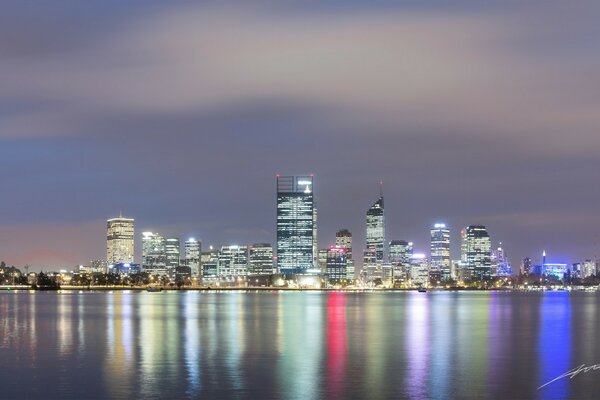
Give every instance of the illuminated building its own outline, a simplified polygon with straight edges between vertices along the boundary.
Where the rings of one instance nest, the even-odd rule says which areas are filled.
[[[120,216],[120,217],[107,220],[107,264],[132,263],[134,262],[134,219],[126,218]]]
[[[561,280],[562,280],[567,272],[568,269],[567,264],[557,263],[544,263],[543,267],[544,275],[547,276],[553,275],[554,276]]]
[[[175,276],[176,269],[180,266],[180,238],[168,238],[166,241],[166,266],[167,272],[171,277]]]
[[[532,260],[530,257],[526,257],[522,259],[522,260],[520,268],[522,274],[526,276],[529,276],[533,271],[533,265]]]
[[[491,243],[489,235],[485,227],[480,225],[472,225],[463,229],[461,233],[462,238],[461,249],[461,266],[463,269],[463,278],[478,280],[490,279],[491,275]]]
[[[430,269],[437,270],[441,281],[446,281],[451,279],[450,247],[450,233],[445,224],[435,224],[433,228],[430,231],[431,240],[430,245],[431,258],[430,256]]]
[[[336,232],[336,246],[338,246],[346,249],[347,269],[347,279],[352,280],[355,278],[355,270],[353,257],[352,252],[352,234],[348,229],[343,229]]]
[[[319,249],[318,252],[318,258],[317,260],[319,268],[322,274],[326,274],[327,260],[327,255],[328,249]]]
[[[233,276],[243,276],[247,275],[248,261],[248,246],[228,245],[230,246],[222,246],[218,255],[218,277]]]
[[[379,264],[383,264],[384,260],[385,223],[384,216],[384,201],[383,196],[380,196],[378,200],[370,207],[366,214],[366,249],[375,249],[375,262]]]
[[[253,275],[269,275],[273,274],[273,249],[270,243],[259,243],[249,246],[249,261],[248,274]]]
[[[316,216],[314,209],[313,186],[313,176],[277,176],[277,269],[280,274],[304,274],[313,271],[314,259],[315,233],[314,224]]]
[[[200,265],[201,263],[202,274],[203,278],[216,278],[218,274],[218,256],[219,252],[215,249],[213,249],[213,246],[209,246],[209,251],[201,252],[201,260]]]
[[[347,249],[343,247],[337,246],[333,246],[328,249],[327,253],[326,264],[326,275],[328,280],[334,282],[339,282],[347,278]]]
[[[582,263],[581,272],[581,277],[583,278],[587,278],[591,276],[595,276],[597,273],[597,268],[595,263],[591,260],[586,260]]]
[[[142,237],[142,266],[143,270],[148,272],[153,275],[155,274],[162,275],[166,274],[166,242],[164,238],[157,233],[149,232],[143,232]]]
[[[201,248],[201,242],[192,238],[188,239],[184,244],[185,264],[190,268],[192,276],[200,276],[201,274],[200,262]]]
[[[502,245],[500,242],[500,248],[499,246],[493,255],[493,259],[495,267],[495,276],[502,277],[508,277],[512,275],[512,267],[510,261],[507,259],[505,251],[501,246]]]
[[[412,286],[429,286],[429,262],[424,254],[413,254],[410,259],[410,271],[409,275]]]
[[[408,265],[410,263],[410,259],[413,253],[413,243],[402,240],[392,240],[389,244],[389,260],[391,264],[399,265],[400,264]]]

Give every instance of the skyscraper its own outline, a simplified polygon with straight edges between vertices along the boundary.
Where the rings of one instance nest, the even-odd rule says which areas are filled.
[[[346,249],[346,254],[347,264],[346,268],[347,274],[347,279],[352,281],[355,277],[355,272],[354,261],[352,251],[352,233],[347,229],[340,229],[336,234],[336,246]]]
[[[431,242],[430,247],[431,254],[430,261],[430,268],[437,270],[442,281],[446,281],[451,279],[450,245],[450,233],[445,224],[441,224],[437,223],[430,231]]]
[[[149,232],[142,232],[142,266],[143,270],[148,272],[152,275],[156,274],[161,275],[166,274],[166,242],[164,238],[157,233]]]
[[[385,223],[384,216],[384,202],[382,194],[378,199],[369,209],[366,214],[366,249],[375,249],[375,260],[377,264],[383,264],[384,260]]]
[[[347,279],[347,249],[343,247],[337,246],[332,246],[328,248],[327,254],[326,269],[326,273],[327,279],[331,282],[339,282],[343,280]]]
[[[121,263],[134,263],[134,219],[126,218],[120,216],[120,217],[107,220],[107,263],[110,265],[115,265]]]
[[[502,246],[501,242],[500,245],[497,249],[493,254],[493,262],[495,265],[495,275],[501,277],[508,277],[512,275],[512,268],[511,264],[506,255],[506,253]]]
[[[314,237],[315,233],[314,226],[315,217],[313,191],[313,176],[277,176],[277,263],[278,271],[283,274],[303,274],[313,270],[315,257],[314,253]]]
[[[270,243],[257,243],[249,246],[249,263],[248,274],[253,275],[268,275],[273,274],[273,249]]]
[[[201,275],[200,263],[201,249],[201,242],[192,238],[191,238],[185,242],[184,245],[185,262],[191,270],[192,275],[197,277]]]
[[[462,278],[481,280],[486,279],[491,277],[491,243],[490,238],[485,226],[477,225],[472,225],[465,228],[461,231],[462,240],[461,247],[461,266],[463,269]]]
[[[528,276],[532,274],[533,270],[533,265],[532,260],[530,257],[526,257],[522,259],[521,267],[520,265],[521,272],[523,275]]]
[[[166,241],[166,267],[167,271],[170,276],[175,276],[175,270],[179,267],[180,263],[180,238],[168,238]]]

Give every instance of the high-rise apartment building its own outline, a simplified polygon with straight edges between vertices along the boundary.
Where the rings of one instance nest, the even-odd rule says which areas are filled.
[[[201,252],[201,242],[193,238],[191,238],[184,242],[184,246],[185,264],[190,268],[192,276],[197,277],[201,275],[201,266],[200,262]]]
[[[268,275],[273,274],[273,249],[270,243],[257,243],[249,246],[249,255],[248,274],[253,275]]]
[[[314,270],[314,263],[316,255],[314,254],[315,244],[315,231],[314,226],[316,214],[314,209],[313,176],[277,176],[277,268],[279,273],[286,274],[305,274]]]
[[[383,264],[384,260],[385,223],[384,216],[384,201],[383,196],[380,196],[376,202],[370,207],[366,214],[366,249],[375,249],[375,260],[377,264]]]
[[[115,265],[121,263],[134,263],[134,219],[121,217],[120,217],[107,220],[107,263],[110,265]]]
[[[437,271],[442,281],[446,281],[451,279],[450,241],[450,232],[446,225],[438,223],[430,230],[430,236],[431,240],[430,245],[430,250],[431,254],[430,259],[430,268]]]
[[[462,241],[461,246],[461,268],[463,268],[462,279],[468,279],[481,280],[490,278],[492,274],[491,245],[490,237],[485,227],[480,225],[472,225],[463,229],[461,232]]]
[[[157,233],[149,232],[142,232],[142,267],[144,271],[148,272],[152,275],[156,274],[161,275],[166,274],[166,242],[164,238]]]

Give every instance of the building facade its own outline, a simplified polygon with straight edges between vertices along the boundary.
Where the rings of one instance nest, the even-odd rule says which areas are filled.
[[[347,270],[347,274],[346,278],[349,280],[355,279],[355,272],[354,261],[352,251],[352,233],[347,229],[340,229],[336,234],[336,240],[335,244],[340,247],[346,249]]]
[[[191,275],[197,277],[201,276],[201,265],[200,261],[201,253],[201,242],[193,238],[189,238],[184,244],[184,248],[185,264],[189,267],[191,271]]]
[[[248,246],[230,245],[222,246],[218,255],[218,277],[231,277],[246,276],[248,272]]]
[[[314,269],[314,260],[318,256],[314,254],[315,244],[315,232],[314,225],[316,214],[314,209],[313,176],[277,176],[277,269],[280,274],[306,274]]]
[[[161,275],[166,274],[166,242],[164,238],[157,233],[151,232],[142,232],[142,269],[148,272],[152,275],[156,274]]]
[[[347,279],[347,249],[343,247],[339,246],[333,246],[327,249],[326,274],[327,278],[329,282],[336,283],[341,282]]]
[[[273,274],[274,265],[273,262],[273,249],[270,243],[257,243],[249,246],[249,259],[248,274],[253,275],[269,275]]]
[[[166,238],[166,263],[167,273],[174,278],[176,270],[180,265],[180,238]]]
[[[461,279],[482,280],[491,278],[492,274],[491,243],[490,237],[485,227],[480,225],[472,225],[463,229],[461,233],[462,240],[461,247]]]
[[[450,239],[450,231],[445,224],[441,224],[437,223],[430,231],[430,268],[436,271],[439,275],[441,281],[446,281],[451,279]]]
[[[121,217],[120,217],[107,220],[107,265],[115,265],[121,263],[128,263],[130,264],[134,262],[134,254],[135,250],[134,243],[134,219]]]
[[[383,196],[380,196],[376,202],[369,208],[366,214],[366,249],[375,249],[375,260],[377,264],[384,264],[385,245],[384,247],[385,239],[385,226],[384,203]]]

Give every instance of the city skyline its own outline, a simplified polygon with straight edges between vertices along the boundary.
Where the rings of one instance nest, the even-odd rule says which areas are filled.
[[[454,233],[469,224],[485,224],[496,243],[502,241],[514,266],[522,256],[534,257],[544,248],[559,262],[600,257],[598,158],[598,96],[597,5],[588,2],[536,4],[462,1],[433,6],[419,2],[333,2],[326,7],[266,1],[251,5],[237,2],[228,5],[150,1],[142,7],[111,2],[94,2],[73,11],[67,1],[33,7],[21,2],[9,2],[0,16],[0,36],[12,39],[0,43],[0,74],[3,78],[0,173],[4,193],[0,210],[0,257],[11,265],[71,266],[91,258],[103,258],[105,220],[122,212],[138,220],[138,231],[158,231],[166,237],[202,237],[207,244],[268,242],[273,244],[272,174],[309,172],[318,177],[319,243],[332,245],[335,232],[344,226],[353,232],[356,245],[365,243],[362,215],[375,198],[378,180],[385,181],[387,239],[413,240],[419,252],[427,252],[428,228],[435,223],[446,223]],[[354,259],[362,259],[357,245]]]

